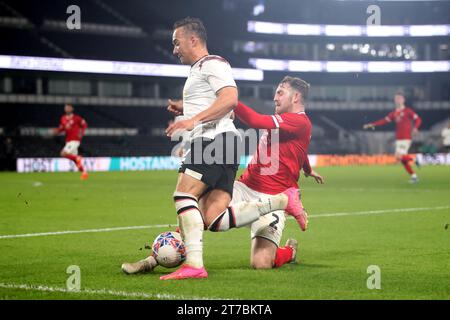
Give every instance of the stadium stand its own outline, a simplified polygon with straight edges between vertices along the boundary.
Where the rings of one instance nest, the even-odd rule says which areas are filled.
[[[209,15],[204,19],[209,35],[208,44],[211,52],[225,56],[233,67],[252,68],[248,58],[331,60],[354,60],[393,61],[434,59],[449,60],[449,36],[408,38],[384,37],[377,39],[343,37],[300,37],[247,32],[247,22],[254,19],[251,1],[223,1],[222,6],[212,5],[209,9],[208,2],[197,0],[175,6],[162,1],[157,7],[148,1],[136,0],[131,7],[124,1],[114,0],[76,1],[82,10],[82,22],[90,26],[80,30],[69,30],[64,27],[70,1],[40,1],[39,6],[29,6],[26,0],[2,0],[0,6],[0,55],[9,55],[178,64],[178,59],[172,56],[171,38],[173,21],[163,13],[171,9],[171,16],[184,17],[186,12],[193,13],[198,9],[209,10]],[[13,138],[20,157],[57,156],[62,144],[62,137],[53,138],[39,135],[39,130],[22,128],[48,128],[57,127],[65,102],[74,102],[77,112],[87,119],[90,129],[103,129],[85,137],[82,146],[84,154],[96,156],[122,156],[169,155],[174,144],[165,137],[164,130],[171,117],[165,110],[164,99],[181,97],[184,78],[126,76],[17,70],[2,70],[0,77],[0,136]],[[274,86],[286,74],[302,77],[311,83],[310,103],[307,107],[314,126],[310,153],[369,153],[390,151],[374,147],[368,136],[362,133],[361,126],[369,120],[382,118],[393,108],[392,95],[397,89],[405,89],[413,106],[423,119],[422,131],[425,139],[435,134],[445,119],[450,118],[450,83],[447,73],[408,73],[372,74],[311,72],[305,73],[264,71],[264,82],[238,81],[241,99],[263,113],[271,113]],[[351,9],[344,2],[319,0],[312,6],[286,12],[272,8],[256,18],[262,21],[289,23],[365,24],[365,15],[355,13],[366,10],[366,4],[352,4]],[[433,2],[417,2],[405,8],[401,3],[384,3],[383,24],[449,24],[447,10],[435,10]],[[367,54],[366,42],[374,51],[397,50],[397,44],[410,48],[399,56],[376,56]],[[134,129],[135,134],[106,134],[106,129],[117,130]],[[388,139],[392,139],[392,126],[376,129]],[[450,3],[439,3],[440,7],[450,7]],[[297,1],[287,1],[292,9]]]

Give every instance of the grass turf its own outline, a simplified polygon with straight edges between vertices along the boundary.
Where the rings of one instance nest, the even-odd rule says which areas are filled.
[[[248,228],[235,229],[225,233],[204,232],[204,259],[209,275],[208,280],[160,281],[159,276],[172,270],[159,267],[151,274],[127,276],[120,271],[121,262],[141,259],[149,252],[138,249],[169,227],[15,238],[0,238],[0,299],[159,299],[221,298],[242,299],[450,299],[450,228],[445,227],[450,221],[450,168],[441,166],[424,167],[419,171],[420,183],[412,185],[407,182],[407,176],[400,166],[373,166],[369,167],[339,167],[317,168],[326,180],[326,185],[317,185],[310,179],[300,178],[304,204],[311,216],[308,232],[302,233],[293,219],[287,220],[282,243],[289,237],[295,237],[300,241],[299,263],[272,270],[252,270],[249,266],[250,239]],[[36,173],[30,174],[0,173],[0,236],[43,232],[167,224],[176,224],[176,216],[171,198],[177,175],[174,171],[91,173],[89,181],[80,181],[78,173]],[[81,293],[61,292],[54,288],[64,289],[69,275],[65,271],[72,264],[81,268]],[[366,269],[371,265],[378,265],[381,271],[381,290],[368,290],[366,283],[369,276]],[[430,208],[410,211],[388,211],[407,208]],[[7,285],[28,285],[19,289]],[[47,288],[36,289],[39,285]]]

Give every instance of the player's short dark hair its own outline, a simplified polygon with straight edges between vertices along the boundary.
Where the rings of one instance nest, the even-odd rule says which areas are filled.
[[[403,91],[399,90],[400,91],[396,91],[395,94],[395,95],[399,95],[404,97],[405,98],[406,98],[405,93]]]
[[[204,43],[206,43],[207,39],[207,34],[206,29],[204,25],[201,20],[197,18],[187,17],[182,19],[175,22],[173,26],[173,30],[182,27],[189,32],[194,34]]]
[[[303,80],[297,77],[285,76],[280,83],[281,84],[286,83],[290,85],[294,90],[300,92],[301,94],[302,103],[304,103],[307,101],[309,92],[310,84]]]

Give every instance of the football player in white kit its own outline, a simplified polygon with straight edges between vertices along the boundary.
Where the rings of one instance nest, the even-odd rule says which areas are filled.
[[[174,47],[173,52],[180,60],[182,64],[190,65],[191,69],[183,90],[183,100],[179,102],[169,102],[168,110],[177,115],[183,114],[187,119],[171,123],[166,130],[167,137],[175,138],[180,132],[190,131],[190,149],[179,170],[178,182],[173,197],[178,218],[181,234],[186,247],[186,259],[184,264],[176,271],[160,278],[161,280],[195,278],[207,278],[208,274],[203,264],[203,231],[205,227],[204,216],[216,216],[226,211],[237,224],[245,223],[249,212],[258,211],[262,215],[278,210],[283,210],[297,218],[303,213],[297,189],[292,188],[264,200],[238,203],[230,207],[235,177],[239,164],[240,157],[237,146],[240,135],[233,123],[232,112],[238,102],[238,93],[230,64],[222,57],[209,54],[206,44],[207,37],[205,27],[199,19],[188,17],[174,23],[172,42]],[[199,199],[202,198],[202,213],[199,208]]]

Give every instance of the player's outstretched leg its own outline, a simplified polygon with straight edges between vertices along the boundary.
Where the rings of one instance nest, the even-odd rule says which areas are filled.
[[[295,263],[298,249],[298,241],[294,239],[288,239],[284,247],[281,247],[277,248],[274,264],[274,267],[278,268],[287,263]]]
[[[122,271],[126,274],[130,274],[145,273],[153,271],[153,270],[158,264],[155,258],[151,255],[150,256],[134,263],[123,263],[121,267]]]
[[[258,201],[252,201],[240,202],[228,207],[225,211],[221,213],[210,223],[209,222],[208,230],[215,232],[220,231],[226,231],[232,228],[237,228],[248,225],[257,220],[262,216],[278,210],[285,210],[289,215],[294,215],[299,223],[301,223],[302,230],[306,230],[307,222],[307,217],[298,195],[298,190],[294,188],[290,188],[294,190],[282,193],[261,199]]]
[[[288,204],[287,196],[281,193],[281,194],[271,196],[266,198],[253,201],[245,201],[234,204],[221,213],[210,223],[209,222],[208,230],[215,232],[226,231],[232,228],[237,228],[248,225],[257,220],[262,216],[277,210],[284,210]]]

